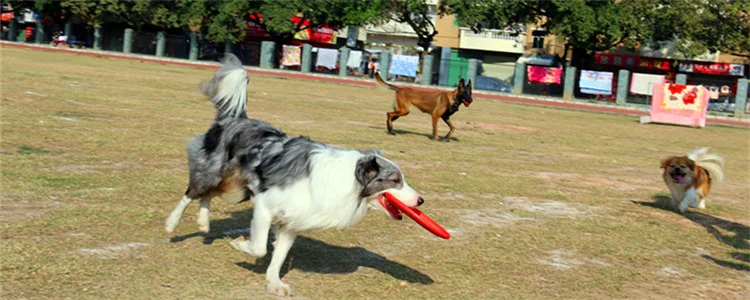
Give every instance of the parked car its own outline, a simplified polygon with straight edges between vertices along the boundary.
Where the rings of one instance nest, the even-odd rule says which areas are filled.
[[[482,76],[477,76],[474,84],[474,88],[476,89],[493,91],[497,91],[507,93],[512,93],[513,89],[510,84],[500,79],[494,77]]]

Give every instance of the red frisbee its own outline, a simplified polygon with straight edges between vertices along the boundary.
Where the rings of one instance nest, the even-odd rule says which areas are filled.
[[[435,235],[444,239],[449,239],[450,235],[445,229],[432,219],[428,216],[419,210],[415,208],[409,207],[403,203],[395,197],[389,193],[384,193],[384,194],[389,202],[398,209],[403,212],[421,226]]]

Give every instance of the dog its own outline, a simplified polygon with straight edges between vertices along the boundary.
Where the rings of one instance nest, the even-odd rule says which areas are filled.
[[[275,221],[276,240],[271,261],[266,273],[266,287],[269,292],[281,296],[292,295],[291,287],[280,279],[279,272],[287,254],[299,233],[308,230],[334,228],[341,229],[352,226],[361,221],[369,209],[380,210],[394,219],[401,219],[401,213],[385,199],[384,193],[389,192],[410,207],[421,205],[424,200],[406,181],[399,167],[376,150],[357,151],[336,148],[304,137],[290,137],[266,122],[247,118],[246,110],[248,75],[237,58],[230,54],[212,80],[202,83],[201,90],[215,105],[217,112],[215,120],[208,131],[193,138],[188,144],[189,185],[183,197],[166,220],[166,232],[172,232],[179,222],[186,207],[197,198],[200,204],[197,220],[201,232],[208,232],[210,203],[214,196],[235,203],[252,199],[254,205],[250,239],[238,238],[229,243],[235,248],[255,257],[263,257],[266,253],[269,230]]]
[[[717,184],[724,179],[724,162],[723,158],[716,154],[708,153],[708,148],[701,148],[688,153],[687,156],[674,156],[666,158],[661,161],[661,168],[664,169],[663,174],[663,178],[671,193],[672,205],[681,213],[685,213],[689,206],[701,209],[705,209],[705,204],[706,198],[713,184]]]
[[[393,112],[387,112],[387,129],[389,134],[394,135],[393,130],[393,121],[397,120],[398,118],[409,114],[412,106],[415,106],[423,112],[431,115],[432,119],[432,134],[434,140],[439,141],[437,125],[440,118],[451,128],[443,140],[449,141],[450,136],[454,133],[455,127],[450,120],[450,117],[458,111],[461,104],[463,104],[467,107],[473,102],[472,95],[472,84],[470,79],[465,86],[463,79],[460,79],[458,86],[453,92],[446,92],[423,91],[410,87],[402,87],[389,84],[382,79],[378,72],[375,75],[377,85],[381,87],[386,87],[396,92],[395,99],[393,103]]]

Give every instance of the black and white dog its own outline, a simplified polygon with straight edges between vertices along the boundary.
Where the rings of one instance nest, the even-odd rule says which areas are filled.
[[[266,273],[267,290],[277,295],[292,295],[289,285],[281,281],[279,274],[282,264],[298,233],[305,230],[335,228],[342,229],[358,223],[366,214],[369,208],[379,209],[395,219],[401,219],[400,212],[384,199],[384,193],[389,192],[409,206],[414,207],[424,203],[420,195],[407,184],[398,166],[375,150],[361,151],[340,149],[302,137],[292,138],[266,122],[246,118],[246,110],[248,75],[237,58],[230,55],[212,80],[202,83],[201,91],[211,99],[217,110],[216,120],[208,131],[192,139],[187,147],[190,179],[186,193],[166,221],[166,232],[172,232],[179,222],[186,207],[195,199],[201,200],[197,220],[201,232],[208,232],[210,202],[215,196],[231,202],[253,200],[254,206],[250,240],[236,239],[230,244],[237,249],[256,257],[265,256],[269,232],[272,223],[276,223],[276,241],[272,259]]]

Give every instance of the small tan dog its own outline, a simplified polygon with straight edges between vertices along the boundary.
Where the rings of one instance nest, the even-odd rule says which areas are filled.
[[[716,154],[712,154],[708,153],[708,148],[701,148],[688,153],[687,156],[674,156],[661,160],[661,168],[663,168],[663,178],[671,193],[673,206],[681,213],[685,212],[689,206],[701,209],[705,209],[705,198],[709,193],[712,184],[716,184],[720,182],[724,179],[724,162],[723,158]]]

